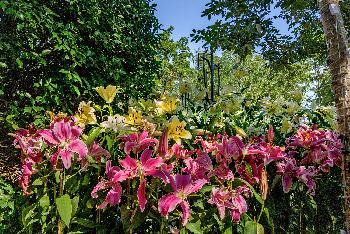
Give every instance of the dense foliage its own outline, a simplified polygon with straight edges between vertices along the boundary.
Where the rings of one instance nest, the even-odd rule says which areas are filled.
[[[120,100],[124,102],[131,97],[144,97],[151,93],[160,65],[156,58],[159,39],[158,33],[159,27],[158,21],[154,14],[155,6],[144,0],[82,1],[65,1],[61,0],[49,1],[35,0],[37,1],[0,1],[0,101],[1,135],[5,135],[7,131],[30,122],[40,125],[45,112],[55,107],[55,111],[63,111],[71,113],[77,106],[80,100],[93,97],[92,88],[102,85],[111,84],[123,86],[123,91],[120,95]]]
[[[274,1],[270,0],[262,1],[258,0],[250,1],[212,0],[206,4],[206,8],[201,15],[210,19],[214,18],[216,21],[205,29],[194,30],[193,36],[195,41],[203,40],[205,44],[216,48],[220,47],[226,50],[230,50],[243,57],[257,50],[268,60],[282,64],[291,64],[305,59],[310,58],[323,62],[326,60],[327,49],[321,22],[320,23],[319,16],[318,1],[288,0],[282,0]],[[349,13],[350,5],[348,1],[341,1],[340,3],[346,24],[346,28],[350,28]]]

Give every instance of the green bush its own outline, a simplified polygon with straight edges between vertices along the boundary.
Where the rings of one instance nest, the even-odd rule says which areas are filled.
[[[92,98],[95,93],[90,91],[95,87],[108,84],[119,85],[125,90],[120,94],[119,99],[123,103],[131,97],[139,98],[146,96],[152,91],[160,64],[155,57],[157,52],[159,24],[157,19],[154,15],[155,5],[150,5],[150,0],[55,0],[51,1],[41,0],[28,1],[24,0],[9,1],[0,1],[0,128],[3,135],[17,127],[24,127],[25,123],[33,122],[40,126],[44,119],[43,115],[46,110],[62,111],[72,113],[82,99]]]

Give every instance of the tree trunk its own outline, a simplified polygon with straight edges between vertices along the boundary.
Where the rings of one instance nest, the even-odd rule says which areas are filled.
[[[350,95],[350,52],[349,52],[347,36],[339,6],[339,0],[319,0],[319,6],[321,18],[328,48],[328,57],[327,61],[332,77],[332,85],[335,97],[335,102],[337,111],[338,129],[343,136],[343,140],[345,151],[342,165],[345,205],[345,225],[348,233],[350,234],[350,165],[349,142],[350,132],[349,128],[350,118]]]

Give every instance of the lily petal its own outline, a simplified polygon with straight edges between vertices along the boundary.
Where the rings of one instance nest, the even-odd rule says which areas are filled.
[[[57,139],[53,134],[51,130],[49,130],[45,129],[45,130],[38,131],[39,135],[43,137],[47,142],[51,144],[56,145],[60,143]]]
[[[78,154],[79,156],[79,160],[82,160],[86,155],[88,151],[86,144],[82,141],[78,139],[77,139],[73,141],[68,145],[68,150]]]
[[[182,223],[184,227],[188,222],[190,215],[190,208],[188,202],[184,200],[184,202],[183,200],[180,204],[181,207],[183,212],[182,217]]]
[[[205,179],[198,179],[198,181],[197,179],[191,187],[190,185],[190,189],[189,187],[188,191],[184,191],[188,194],[195,193],[199,191],[203,186],[205,184],[209,182]]]
[[[142,165],[145,165],[148,160],[151,159],[151,158],[153,151],[149,149],[145,149],[142,153],[140,158]]]
[[[142,181],[141,180],[140,184],[138,188],[137,194],[139,205],[139,209],[140,207],[141,212],[143,212],[147,203],[146,193],[145,189],[146,191],[146,180]]]
[[[182,199],[177,197],[174,193],[170,193],[160,198],[158,205],[158,207],[159,211],[162,216],[167,216],[169,212],[173,211],[180,202],[182,202]]]
[[[59,154],[61,157],[64,167],[67,169],[71,167],[71,159],[73,155],[74,154],[70,151],[66,150],[60,150]]]
[[[124,167],[125,169],[129,170],[133,170],[137,168],[137,160],[136,160],[132,158],[131,158],[128,154],[125,159],[121,160],[119,160],[120,165]]]

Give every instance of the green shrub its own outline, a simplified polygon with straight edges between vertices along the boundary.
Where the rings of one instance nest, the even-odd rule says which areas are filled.
[[[28,1],[24,0],[8,1],[0,1],[0,128],[3,135],[19,126],[24,128],[24,123],[33,122],[40,126],[44,119],[43,114],[46,110],[62,111],[72,113],[82,99],[91,98],[95,93],[91,92],[94,87],[109,84],[120,85],[124,91],[118,98],[124,103],[131,97],[145,97],[152,91],[160,63],[155,58],[157,52],[159,24],[157,19],[154,15],[155,5],[150,5],[150,0],[55,0],[51,1],[41,0]]]

